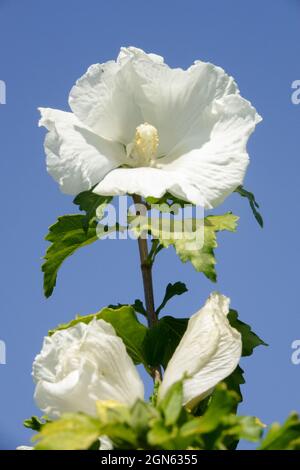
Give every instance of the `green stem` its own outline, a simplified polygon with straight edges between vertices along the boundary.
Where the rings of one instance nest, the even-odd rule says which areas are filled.
[[[152,327],[158,320],[155,312],[154,299],[153,287],[152,270],[152,264],[149,259],[149,256],[147,238],[139,237],[138,239],[141,267],[143,282],[146,308],[148,323],[149,327]],[[135,204],[143,204],[141,196],[134,195],[133,198]]]
[[[139,237],[138,240],[140,258],[140,262],[143,281],[145,302],[148,324],[149,328],[153,327],[158,321],[158,319],[155,311],[154,296],[153,286],[152,271],[152,263],[149,257],[148,245],[147,238]],[[162,374],[160,366],[152,368],[152,376],[155,383],[160,383],[162,379]],[[137,195],[133,195],[133,200],[136,205],[143,204],[142,198]]]

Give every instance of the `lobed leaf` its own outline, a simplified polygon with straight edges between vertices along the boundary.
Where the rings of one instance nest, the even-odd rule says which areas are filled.
[[[89,191],[85,191],[81,193],[76,196],[73,202],[76,205],[78,205],[80,210],[85,212],[86,214],[82,220],[82,226],[87,233],[89,226],[90,222],[95,218],[101,219],[103,216],[105,207],[108,203],[112,201],[113,197],[109,196],[101,196],[96,194],[91,190]]]
[[[159,315],[161,311],[166,305],[174,296],[181,295],[186,292],[188,291],[188,290],[185,284],[181,282],[177,282],[173,284],[171,283],[167,284],[165,295],[163,300],[161,304],[156,310],[156,315],[158,316]]]
[[[238,319],[238,312],[231,309],[228,315],[228,319],[232,327],[236,329],[241,333],[242,339],[242,346],[243,344],[242,352],[242,356],[245,357],[252,355],[254,349],[261,345],[268,346],[259,336],[254,333],[249,325],[243,322]]]
[[[202,220],[194,219],[186,219],[183,221],[171,220],[166,227],[165,219],[157,218],[157,219],[138,216],[129,218],[130,226],[129,228],[138,236],[146,232],[150,232],[154,239],[158,239],[161,246],[167,248],[172,245],[182,262],[191,262],[195,269],[199,272],[203,272],[206,277],[215,282],[217,278],[215,267],[216,262],[214,254],[214,250],[217,246],[216,232],[224,230],[234,232],[236,229],[238,217],[230,213],[226,214],[217,216],[209,216]]]
[[[45,257],[44,256],[45,261],[42,266],[42,270],[44,274],[44,293],[47,298],[52,295],[56,283],[58,271],[64,261],[79,249],[92,243],[98,239],[96,231],[97,224],[96,221],[90,221],[87,232],[83,230],[83,215],[64,215],[66,216],[59,217],[56,223],[49,228],[49,232],[45,239],[51,243],[47,250]]]

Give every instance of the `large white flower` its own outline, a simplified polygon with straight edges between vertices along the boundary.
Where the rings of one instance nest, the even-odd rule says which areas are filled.
[[[123,341],[118,337],[110,324],[102,320],[94,320],[88,324],[80,323],[68,329],[55,332],[53,336],[45,338],[41,353],[36,358],[33,365],[33,376],[36,383],[35,399],[39,408],[52,419],[57,418],[63,413],[80,411],[92,415],[96,415],[96,400],[116,400],[125,404],[132,405],[138,398],[143,399],[144,395],[144,386],[132,361],[126,351]]]
[[[121,339],[117,337],[112,326],[102,320],[94,320],[87,325],[82,323],[66,330],[58,331],[51,337],[45,339],[42,351],[35,360],[33,367],[34,378],[37,383],[35,397],[37,404],[49,417],[56,418],[67,412],[82,411],[92,415],[96,414],[95,401],[100,400],[114,400],[130,405],[139,398],[143,400],[144,390],[142,382],[132,361],[128,355]],[[190,318],[187,329],[167,367],[159,392],[159,399],[163,398],[171,386],[179,380],[184,379],[184,397],[183,404],[192,407],[211,392],[218,383],[232,373],[240,361],[242,345],[240,333],[230,326],[227,317],[229,309],[229,299],[215,292],[210,297],[203,308]]]
[[[75,195],[96,185],[94,192],[101,195],[138,194],[145,197],[151,196],[160,197],[169,192],[175,196],[210,209],[219,204],[242,183],[249,159],[246,147],[248,139],[261,119],[249,102],[240,96],[236,83],[223,69],[208,63],[197,61],[186,70],[170,68],[160,56],[145,53],[138,48],[122,48],[116,61],[92,65],[71,90],[69,101],[72,113],[42,107],[40,124],[49,130],[45,140],[48,171],[59,184],[62,191]]]

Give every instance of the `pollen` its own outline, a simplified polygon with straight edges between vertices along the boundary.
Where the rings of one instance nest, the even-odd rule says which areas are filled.
[[[157,129],[152,125],[147,123],[143,123],[136,128],[135,138],[133,142],[127,146],[127,156],[131,159],[131,163],[135,166],[151,166],[155,161],[157,155],[157,151],[159,143],[159,138]]]

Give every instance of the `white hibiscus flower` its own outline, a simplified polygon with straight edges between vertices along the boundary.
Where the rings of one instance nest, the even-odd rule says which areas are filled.
[[[117,336],[113,327],[103,320],[94,320],[88,324],[80,323],[68,329],[55,332],[53,336],[45,338],[42,350],[33,363],[33,376],[36,383],[35,398],[38,407],[51,419],[56,419],[64,413],[81,411],[91,415],[96,415],[96,400],[115,400],[131,406],[139,398],[144,399],[144,387],[132,360],[127,353],[123,341]]]
[[[122,341],[116,334],[111,325],[102,320],[94,320],[88,324],[80,323],[66,330],[58,331],[45,339],[42,351],[35,360],[33,367],[33,374],[36,384],[35,398],[39,408],[51,418],[58,418],[62,413],[82,411],[95,416],[97,400],[114,400],[131,405],[138,399],[144,399],[144,386],[132,361],[128,355]],[[163,398],[171,386],[179,380],[184,379],[184,395],[183,404],[192,407],[211,392],[216,385],[234,371],[240,360],[242,345],[240,332],[230,326],[227,317],[229,309],[229,299],[215,292],[210,297],[203,308],[196,313],[189,321],[187,329],[166,369],[159,393],[159,399]]]
[[[72,113],[42,107],[40,124],[48,129],[45,144],[48,171],[59,184],[62,191],[74,195],[94,187],[94,192],[100,195],[137,194],[144,197],[161,197],[167,192],[186,201],[209,208],[217,206],[243,182],[249,159],[246,147],[248,139],[261,119],[249,102],[240,96],[236,83],[224,70],[209,63],[197,61],[186,70],[170,68],[160,56],[145,53],[138,48],[122,48],[116,61],[92,65],[71,90],[69,101]]]

